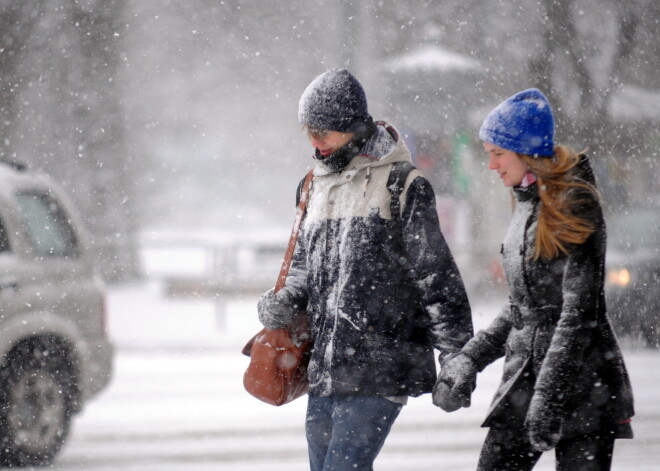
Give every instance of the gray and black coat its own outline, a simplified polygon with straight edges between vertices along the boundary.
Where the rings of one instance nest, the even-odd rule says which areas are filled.
[[[570,246],[568,254],[559,256],[549,261],[532,259],[540,203],[538,187],[535,183],[526,188],[514,187],[515,210],[502,246],[503,265],[510,291],[510,302],[486,330],[481,331],[462,349],[481,370],[500,357],[505,356],[503,377],[483,426],[523,429],[532,394],[540,394],[543,400],[552,405],[553,420],[561,420],[561,438],[610,429],[618,439],[633,436],[629,421],[634,414],[631,385],[618,344],[606,315],[604,296],[604,278],[606,231],[601,207],[594,194],[581,195],[586,200],[578,211],[596,227],[584,244]],[[594,184],[593,176],[585,156],[576,169],[586,183]]]
[[[375,133],[340,172],[330,172],[319,164],[315,169],[308,207],[285,288],[275,296],[266,294],[260,303],[260,318],[266,327],[282,327],[300,307],[306,307],[313,338],[313,349],[308,372],[310,385],[309,393],[316,396],[355,395],[392,397],[413,396],[432,391],[436,377],[434,347],[443,355],[458,351],[473,334],[469,303],[461,276],[440,229],[433,191],[428,181],[415,169],[409,174],[400,197],[401,215],[391,215],[391,196],[387,183],[393,162],[410,162],[409,151],[394,129],[380,123]]]

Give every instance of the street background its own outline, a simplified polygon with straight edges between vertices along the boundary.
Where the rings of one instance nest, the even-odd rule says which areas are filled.
[[[304,433],[305,397],[279,408],[260,403],[242,389],[242,374],[249,360],[239,354],[244,342],[260,328],[256,315],[256,296],[229,299],[223,308],[206,299],[172,299],[164,296],[164,285],[153,281],[111,289],[109,295],[109,329],[117,349],[114,375],[110,386],[75,419],[70,438],[52,468],[61,471],[79,470],[94,471],[203,471],[208,470],[237,471],[282,470],[293,471],[308,469]],[[485,431],[479,427],[500,377],[502,363],[498,361],[486,369],[479,377],[471,408],[448,414],[433,406],[429,394],[413,400],[403,409],[376,463],[377,471],[463,471],[474,470]],[[617,441],[613,471],[657,471],[660,460],[660,403],[657,399],[660,385],[660,352],[626,341],[624,354],[632,379],[638,411],[633,421],[636,439]],[[496,315],[500,301],[493,299],[473,305],[475,328],[483,328]],[[539,471],[554,470],[553,455],[547,452],[537,467]]]
[[[536,86],[549,97],[556,119],[556,141],[589,152],[608,216],[660,201],[660,74],[659,1],[653,0],[523,0],[510,1],[460,0],[391,2],[379,0],[289,0],[269,3],[261,0],[40,0],[0,2],[0,160],[20,161],[51,174],[80,210],[91,236],[91,252],[105,280],[113,283],[138,279],[143,271],[137,260],[144,233],[178,231],[186,241],[203,232],[288,232],[293,216],[296,185],[314,163],[311,149],[297,119],[299,96],[314,77],[332,67],[348,67],[365,87],[371,115],[396,127],[410,149],[414,163],[433,185],[445,236],[470,284],[481,284],[498,258],[497,250],[510,216],[509,194],[487,168],[477,130],[488,112],[505,98],[521,90]]]

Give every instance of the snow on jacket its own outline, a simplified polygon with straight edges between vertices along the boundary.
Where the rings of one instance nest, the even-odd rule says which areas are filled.
[[[398,161],[410,161],[409,151],[394,129],[380,124],[375,134],[340,173],[329,173],[321,166],[316,167],[306,214],[283,295],[294,306],[306,306],[313,337],[313,349],[308,372],[311,395],[324,396],[344,394],[375,396],[414,396],[431,391],[436,378],[434,347],[443,355],[458,351],[473,334],[470,309],[462,278],[440,230],[432,187],[418,170],[410,171],[400,198],[402,209],[398,225],[390,213],[391,195],[386,185],[392,164]],[[268,318],[261,313],[261,319],[268,328]]]
[[[510,303],[486,330],[479,332],[462,350],[476,362],[479,370],[505,354],[503,377],[483,426],[523,427],[532,394],[536,391],[558,407],[563,438],[611,427],[619,439],[632,436],[630,425],[618,425],[634,415],[631,385],[618,344],[606,315],[604,299],[604,276],[606,233],[601,207],[592,194],[579,209],[597,228],[584,244],[570,246],[569,253],[549,261],[532,259],[540,203],[537,183],[525,188],[514,188],[516,207],[502,246],[503,265],[510,291]],[[577,169],[584,181],[593,184],[593,176],[587,160],[584,156]]]

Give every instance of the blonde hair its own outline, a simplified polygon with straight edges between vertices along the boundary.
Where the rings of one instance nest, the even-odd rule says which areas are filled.
[[[536,158],[526,155],[519,155],[536,177],[541,203],[539,208],[537,229],[533,259],[537,260],[541,258],[548,260],[556,258],[560,253],[568,254],[568,244],[583,244],[595,229],[594,223],[576,214],[578,207],[586,202],[592,202],[595,196],[598,201],[598,194],[594,186],[579,177],[573,170],[580,161],[582,157],[566,146],[559,145],[554,147],[554,158]]]

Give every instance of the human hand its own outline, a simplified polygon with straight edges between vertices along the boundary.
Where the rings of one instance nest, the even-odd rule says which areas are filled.
[[[533,394],[526,418],[526,423],[530,442],[535,449],[539,451],[544,452],[556,447],[561,437],[561,428],[562,424],[561,413],[561,405],[550,399],[547,394],[540,390],[536,390]]]
[[[471,394],[476,386],[476,381],[477,369],[475,364],[467,355],[459,353],[448,357],[441,365],[441,370],[433,390],[432,400],[434,404],[447,412],[452,412],[462,407],[469,407],[471,404]]]
[[[273,288],[261,295],[258,304],[257,309],[260,320],[264,326],[270,329],[275,329],[287,327],[291,322],[293,318],[298,312],[297,306],[292,297],[285,289],[281,290],[276,293]]]
[[[459,409],[461,406],[461,402],[454,397],[451,392],[452,387],[443,377],[438,377],[438,378],[433,389],[432,398],[433,404],[448,412],[452,412]]]

